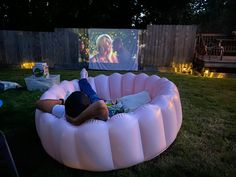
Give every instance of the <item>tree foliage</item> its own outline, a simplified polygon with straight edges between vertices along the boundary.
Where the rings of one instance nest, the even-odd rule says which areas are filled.
[[[200,26],[200,30],[206,32],[216,32],[231,33],[231,31],[236,30],[236,1],[234,0],[196,0],[192,2],[193,16],[192,21]]]
[[[27,30],[51,30],[57,27],[95,28],[145,28],[149,24],[198,24],[202,31],[221,32],[226,32],[236,29],[236,0],[164,0],[160,1],[154,0],[74,0],[2,0],[0,6],[0,26],[2,29]]]

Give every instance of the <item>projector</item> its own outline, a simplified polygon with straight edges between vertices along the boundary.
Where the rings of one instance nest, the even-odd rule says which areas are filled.
[[[34,77],[39,78],[49,78],[49,71],[47,63],[39,62],[40,63],[36,63],[33,68],[33,73]]]

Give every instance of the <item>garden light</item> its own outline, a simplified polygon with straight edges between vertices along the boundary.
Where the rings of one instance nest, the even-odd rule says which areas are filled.
[[[26,62],[22,64],[21,65],[21,69],[32,69],[34,67],[35,63],[36,62]]]
[[[187,63],[177,64],[173,62],[172,65],[173,70],[174,68],[174,72],[179,73],[185,73],[192,74],[193,73],[192,68],[192,63]]]
[[[224,73],[210,72],[209,69],[205,69],[207,70],[204,70],[203,77],[214,78],[224,78],[225,76],[225,74]]]
[[[206,77],[208,77],[209,71],[207,68],[204,72],[203,76]]]

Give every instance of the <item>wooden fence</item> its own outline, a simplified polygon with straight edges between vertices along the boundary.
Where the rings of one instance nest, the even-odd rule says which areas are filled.
[[[143,66],[163,67],[167,67],[171,66],[172,62],[177,63],[187,63],[192,61],[194,53],[195,46],[195,42],[197,26],[193,25],[151,25],[147,27],[146,35],[143,43],[145,47],[142,54]]]
[[[73,64],[78,63],[79,45],[79,39],[77,34],[73,32],[73,29],[55,29],[55,32],[39,32],[5,31],[0,31],[0,64],[4,64],[15,65],[21,64],[23,62],[27,62],[35,61],[35,62],[44,60],[50,67],[54,67],[55,64]]]
[[[0,31],[0,66],[5,64],[10,65],[18,65],[24,62],[39,61],[44,61],[48,63],[49,67],[55,67],[55,65],[66,65],[75,66],[79,61],[79,46],[80,38],[79,34],[83,33],[87,34],[87,29],[78,29],[64,28],[62,29],[57,29],[53,32],[40,32],[6,31]],[[178,63],[191,62],[194,52],[195,39],[197,26],[193,25],[149,25],[146,30],[142,30],[139,37],[139,53],[138,57],[140,66],[149,66],[158,67],[171,66],[172,62]]]

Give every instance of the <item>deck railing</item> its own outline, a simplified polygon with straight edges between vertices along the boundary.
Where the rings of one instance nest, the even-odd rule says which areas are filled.
[[[236,39],[232,39],[231,37],[224,34],[208,34],[200,33],[202,34],[197,34],[196,43],[196,53],[198,57],[203,58],[204,56],[204,58],[208,57],[208,59],[214,58],[220,58],[221,61],[223,58],[223,56],[236,56]]]

